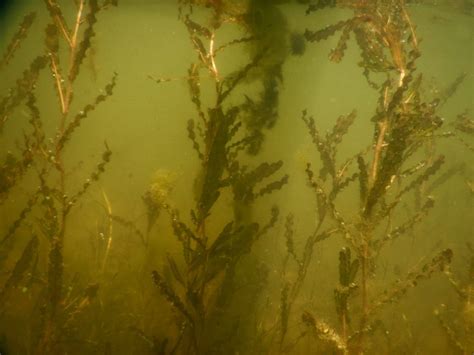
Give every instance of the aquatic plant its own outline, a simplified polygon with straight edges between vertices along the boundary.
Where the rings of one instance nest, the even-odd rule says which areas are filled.
[[[463,280],[458,280],[451,270],[445,273],[449,281],[457,295],[460,302],[459,309],[451,310],[444,304],[442,304],[434,310],[434,314],[438,320],[440,325],[444,331],[452,351],[456,353],[468,354],[474,346],[473,340],[471,335],[474,330],[474,308],[473,304],[474,290],[474,249],[470,242],[466,244],[468,254],[466,260],[466,275],[463,275]]]
[[[353,17],[316,31],[307,30],[304,35],[309,42],[319,42],[341,32],[338,43],[328,56],[331,61],[338,62],[343,59],[350,36],[354,35],[363,60],[359,63],[370,86],[379,91],[378,107],[371,120],[374,125],[374,136],[367,149],[351,157],[341,164],[337,163],[337,148],[356,117],[356,111],[338,118],[333,129],[324,135],[318,130],[315,119],[304,110],[302,116],[319,156],[320,168],[317,174],[311,163],[307,163],[306,172],[308,182],[315,194],[317,203],[317,225],[313,234],[307,238],[303,253],[299,256],[293,245],[291,217],[287,222],[286,242],[288,257],[297,268],[297,277],[286,284],[282,291],[280,347],[288,349],[284,342],[288,326],[288,316],[304,282],[315,245],[334,235],[341,235],[347,246],[340,251],[339,264],[340,285],[333,292],[339,324],[338,328],[333,328],[307,311],[302,315],[302,320],[322,343],[337,353],[364,353],[376,345],[369,344],[368,335],[375,331],[378,320],[375,316],[386,305],[398,301],[411,288],[434,273],[447,270],[452,257],[452,250],[446,249],[434,256],[431,261],[409,272],[404,281],[399,281],[379,294],[369,286],[376,269],[378,255],[388,244],[406,234],[422,221],[434,204],[433,196],[422,195],[425,200],[417,210],[397,227],[392,226],[395,213],[405,195],[421,186],[439,171],[445,160],[443,155],[429,157],[410,167],[420,148],[436,139],[437,133],[443,122],[437,114],[441,98],[426,102],[421,92],[422,76],[416,74],[416,61],[420,54],[415,29],[403,1],[392,0],[387,2],[345,1],[322,1],[309,5],[307,13],[335,6],[353,10]],[[345,216],[339,212],[336,197],[351,183],[359,184],[359,212]],[[382,83],[371,80],[374,73],[383,73],[386,79]],[[356,315],[349,305],[355,303],[355,298],[359,298],[360,306]],[[351,250],[357,258],[351,260]],[[358,318],[358,325],[354,325],[354,318]],[[375,341],[372,335],[369,341]]]
[[[33,151],[36,145],[44,139],[36,129],[35,114],[30,121],[34,129],[33,133],[24,134],[24,145],[16,156],[13,151],[8,151],[0,167],[0,201],[2,205],[7,201],[10,190],[17,185],[21,183],[21,179],[30,167],[34,157]],[[34,104],[34,96],[29,95],[38,78],[39,72],[47,65],[44,56],[38,56],[25,71],[9,94],[1,98],[0,110],[1,120],[0,133],[4,135],[4,128],[15,109],[27,99],[30,107]],[[10,226],[1,240],[0,259],[0,266],[4,266],[13,247],[12,237],[30,213],[39,197],[35,194],[27,200],[25,206]],[[0,292],[2,303],[10,288],[20,281],[31,260],[37,251],[38,240],[37,235],[33,237],[25,248],[22,257],[18,260],[17,265]],[[36,13],[31,13],[25,16],[16,33],[11,40],[3,57],[0,66],[0,70],[5,68],[12,60],[21,43],[26,37],[36,17]]]
[[[45,6],[50,15],[50,23],[46,26],[45,53],[37,56],[9,94],[1,100],[2,128],[14,109],[23,104],[28,110],[32,132],[25,135],[25,146],[21,160],[10,154],[2,168],[2,198],[24,173],[25,169],[34,167],[38,189],[30,192],[26,205],[1,241],[2,262],[8,259],[15,243],[13,237],[19,228],[27,219],[31,237],[13,267],[1,290],[2,306],[8,303],[4,301],[17,285],[30,275],[31,291],[40,301],[31,308],[38,320],[30,325],[35,335],[30,344],[25,344],[25,352],[47,353],[52,354],[63,353],[70,334],[73,330],[75,317],[86,309],[97,293],[98,285],[91,285],[76,295],[65,292],[67,280],[64,267],[63,245],[68,233],[68,218],[72,209],[88,190],[90,186],[100,178],[111,158],[111,151],[106,143],[101,159],[96,168],[81,186],[68,186],[69,175],[65,162],[65,150],[83,120],[100,104],[112,95],[116,82],[116,73],[100,95],[76,114],[71,110],[74,94],[74,85],[95,33],[94,29],[99,11],[112,3],[108,1],[101,4],[94,0],[77,2],[77,9],[74,20],[70,27],[57,1],[47,0]],[[40,74],[48,64],[58,100],[57,129],[51,133],[44,128],[40,110],[37,105],[36,84]],[[2,66],[9,63],[36,16],[31,14],[26,16],[18,32],[13,38],[1,62]],[[47,256],[46,265],[40,253],[45,251]],[[63,65],[61,58],[67,59]]]
[[[251,205],[258,198],[278,190],[288,182],[288,175],[262,185],[263,180],[273,177],[282,168],[282,162],[262,163],[254,168],[242,163],[240,156],[246,150],[255,155],[259,149],[248,148],[260,146],[263,126],[248,125],[248,121],[262,118],[262,110],[274,106],[262,101],[258,109],[249,96],[243,104],[227,103],[228,99],[237,87],[246,80],[265,58],[266,53],[257,53],[246,66],[225,77],[221,76],[216,60],[218,52],[226,47],[253,40],[246,38],[236,39],[216,49],[215,41],[222,23],[221,13],[217,8],[211,11],[211,27],[195,23],[183,8],[180,13],[199,61],[190,65],[187,80],[191,99],[197,112],[198,119],[190,119],[187,126],[188,136],[201,163],[201,169],[195,181],[195,208],[191,210],[191,224],[185,223],[177,209],[168,208],[174,233],[183,248],[184,265],[179,265],[169,254],[167,258],[173,281],[168,283],[161,272],[153,270],[153,282],[180,316],[175,320],[181,336],[174,340],[172,353],[178,349],[187,353],[203,354],[212,351],[235,351],[239,345],[234,333],[238,330],[238,318],[232,320],[229,308],[232,300],[236,300],[234,280],[237,266],[243,256],[250,252],[253,244],[274,225],[278,217],[278,208],[272,208],[270,220],[266,224],[256,223],[252,218]],[[208,225],[214,222],[212,217],[213,211],[224,189],[229,189],[233,195],[233,220],[226,223],[219,235],[210,235]],[[207,72],[213,80],[215,89],[215,104],[205,109],[202,103],[200,84],[201,72]],[[247,121],[247,133],[243,128]],[[159,78],[158,82],[167,81]]]
[[[78,353],[205,354],[356,354],[421,352],[420,334],[437,331],[433,338],[454,353],[468,353],[472,347],[472,246],[466,264],[450,264],[459,255],[454,238],[437,243],[432,250],[415,248],[415,242],[426,234],[438,234],[437,223],[461,224],[443,217],[433,222],[431,216],[451,207],[434,195],[446,193],[448,180],[467,193],[455,203],[467,202],[474,190],[468,158],[460,156],[453,164],[448,146],[468,153],[472,151],[473,122],[468,110],[441,120],[441,109],[471,77],[463,72],[442,89],[427,90],[426,79],[417,68],[422,51],[407,3],[431,3],[427,0],[412,1],[320,0],[177,0],[176,13],[195,58],[181,78],[148,76],[158,84],[152,95],[167,100],[167,87],[183,82],[193,115],[185,122],[173,111],[165,117],[182,128],[184,140],[175,142],[173,159],[180,168],[151,167],[155,172],[148,181],[134,165],[122,163],[110,187],[102,180],[112,159],[113,127],[103,128],[104,143],[92,158],[83,150],[80,129],[96,110],[115,94],[117,76],[106,61],[101,65],[110,80],[96,97],[87,97],[94,91],[84,76],[85,62],[102,43],[98,42],[101,11],[117,4],[114,0],[76,0],[67,9],[65,1],[45,0],[46,29],[33,33],[39,21],[33,13],[26,15],[0,58],[0,73],[17,71],[16,62],[27,39],[44,37],[44,47],[0,98],[0,140],[8,150],[0,152],[0,353],[74,354]],[[334,63],[353,59],[352,46],[359,52],[361,77],[379,98],[368,121],[371,132],[357,136],[366,148],[343,157],[356,124],[365,119],[358,108],[340,115],[326,132],[322,116],[306,108],[292,125],[302,125],[313,152],[301,172],[290,179],[282,156],[272,156],[270,134],[280,119],[279,105],[284,86],[290,55],[304,56],[307,47],[336,36],[329,58]],[[302,9],[293,4],[305,4],[306,13],[336,11],[347,19],[321,28],[294,33],[288,16]],[[151,130],[142,142],[130,141],[133,161],[150,156],[161,159],[162,152],[141,143],[160,138]],[[314,217],[308,209],[295,212],[291,199],[305,190],[297,182],[301,174],[315,206]],[[416,325],[421,316],[406,311],[411,306],[428,307],[429,324]],[[179,34],[166,21],[158,35]],[[433,285],[446,288],[428,298],[424,292]],[[294,184],[285,199],[272,206],[289,183]],[[152,50],[174,61],[175,51]],[[182,180],[174,169],[195,169]],[[292,144],[279,137],[278,151]],[[113,156],[114,164],[124,156],[118,147]],[[195,152],[192,163],[181,148]],[[457,1],[457,10],[468,6],[464,1]],[[128,104],[129,91],[119,98]],[[96,156],[90,172],[84,169]],[[232,68],[234,58],[245,58]],[[131,109],[146,113],[146,106]],[[300,63],[314,63],[311,56]],[[404,264],[405,246],[410,254]],[[448,224],[445,231],[455,235]]]

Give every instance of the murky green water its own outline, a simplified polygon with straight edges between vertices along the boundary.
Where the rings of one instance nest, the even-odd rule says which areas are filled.
[[[93,1],[5,1],[0,14],[0,354],[472,354],[474,259],[473,226],[472,1],[311,1],[189,1]]]

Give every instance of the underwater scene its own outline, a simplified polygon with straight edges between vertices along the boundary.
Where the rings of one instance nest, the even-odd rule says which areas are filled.
[[[0,354],[99,354],[272,355],[287,354],[474,354],[474,239],[473,0],[1,0],[0,5]]]

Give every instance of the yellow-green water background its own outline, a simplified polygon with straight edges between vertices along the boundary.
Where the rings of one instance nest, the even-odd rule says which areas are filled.
[[[91,264],[90,239],[95,237],[106,218],[102,190],[107,193],[114,213],[135,221],[138,226],[145,227],[146,213],[142,198],[155,172],[161,169],[176,174],[176,184],[169,201],[186,216],[194,204],[193,181],[198,171],[198,161],[187,136],[186,121],[197,115],[189,98],[185,77],[189,64],[197,60],[184,25],[178,20],[177,5],[172,1],[128,1],[99,14],[92,50],[87,57],[75,90],[72,112],[78,111],[95,97],[110,79],[114,72],[118,72],[118,83],[113,96],[95,110],[82,124],[66,149],[66,165],[71,173],[68,189],[83,182],[100,159],[105,140],[113,152],[112,161],[103,176],[72,213],[65,248],[65,267],[68,280],[77,272],[81,279],[93,281],[96,276]],[[327,55],[338,39],[333,39],[308,46],[302,57],[289,56],[284,64],[277,125],[267,132],[263,150],[253,162],[283,160],[283,170],[291,176],[288,185],[258,202],[254,210],[254,219],[266,221],[272,205],[279,205],[282,217],[291,212],[295,215],[295,242],[298,247],[315,226],[316,201],[305,181],[304,167],[307,161],[317,162],[317,154],[300,116],[303,109],[307,109],[323,132],[332,127],[337,116],[357,110],[357,119],[339,151],[340,162],[367,146],[373,133],[371,121],[378,94],[369,87],[358,64],[360,51],[352,40],[345,57],[339,65],[329,62]],[[173,326],[171,313],[141,265],[147,252],[151,254],[153,268],[161,268],[167,252],[179,257],[180,247],[172,233],[167,217],[162,216],[153,230],[150,250],[145,250],[136,236],[120,226],[114,226],[114,240],[107,268],[108,281],[101,292],[101,302],[110,309],[105,321],[109,324],[114,353],[146,353],[147,345],[128,328],[132,326],[158,332]],[[393,281],[438,249],[449,247],[455,251],[454,269],[465,272],[466,266],[465,242],[473,238],[472,194],[465,182],[472,178],[472,153],[455,140],[445,139],[435,148],[446,155],[447,166],[466,163],[464,174],[455,176],[434,192],[436,206],[422,225],[399,241],[394,242],[379,258],[374,284]],[[460,73],[467,72],[466,79],[442,110],[446,125],[466,109],[472,114],[473,17],[452,6],[414,5],[409,6],[420,40],[421,57],[417,66],[428,84],[427,91],[446,88]],[[386,322],[393,325],[398,337],[411,337],[416,347],[411,354],[446,354],[448,347],[432,311],[441,304],[455,305],[457,296],[441,275],[410,291],[408,296],[384,315]],[[299,301],[297,310],[308,309],[329,321],[335,321],[332,296],[337,277],[337,252],[343,244],[340,238],[334,238],[317,246],[308,278]],[[5,47],[26,11],[38,11],[38,20],[10,66],[0,74],[0,91],[4,94],[31,60],[43,50],[43,30],[49,18],[42,1],[18,1],[0,20],[0,49]],[[283,217],[272,232],[257,244],[251,255],[269,267],[270,277],[259,301],[260,322],[269,324],[277,318],[282,281],[280,272],[285,253]],[[305,16],[303,5],[281,5],[291,31],[319,28],[344,18],[346,13],[336,10]],[[6,332],[17,349],[28,334],[28,310],[20,307],[29,296],[28,291],[8,303],[17,311],[0,321],[0,333]],[[55,129],[60,114],[50,72],[44,70],[37,88],[39,106],[45,126]],[[17,215],[27,194],[35,188],[33,174],[28,174],[1,208],[0,231],[4,232]],[[9,149],[13,150],[27,124],[28,112],[19,108],[6,124],[1,143],[1,157]],[[221,73],[229,72],[244,64],[248,54],[243,47],[234,47],[216,61]],[[213,211],[210,231],[218,232],[231,217],[232,200],[229,193]],[[347,215],[358,210],[355,186],[339,198],[341,212]],[[241,35],[237,26],[228,25],[216,38],[217,44]],[[24,243],[30,230],[27,224],[21,228],[16,238]],[[177,79],[157,86],[148,76]],[[302,344],[299,353],[312,352],[309,341]],[[406,209],[407,216],[414,209],[409,197]],[[203,77],[203,94],[210,93],[209,87]],[[299,323],[295,320],[290,331],[298,332]]]

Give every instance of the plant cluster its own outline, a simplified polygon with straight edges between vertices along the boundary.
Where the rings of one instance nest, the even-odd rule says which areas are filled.
[[[443,102],[452,95],[462,80],[462,75],[451,85],[452,91],[434,99],[425,99],[422,90],[422,74],[416,74],[416,61],[420,54],[416,33],[404,1],[319,1],[309,5],[307,13],[337,7],[353,10],[354,16],[316,31],[306,30],[305,37],[309,42],[320,42],[340,33],[337,45],[330,52],[329,59],[336,63],[342,61],[351,36],[355,38],[361,54],[360,66],[370,86],[380,93],[375,115],[371,118],[374,128],[373,139],[368,148],[338,165],[336,157],[337,148],[356,117],[355,111],[337,119],[334,128],[324,136],[318,129],[315,121],[304,109],[302,117],[318,153],[320,165],[319,173],[315,172],[311,163],[306,164],[307,181],[314,191],[317,204],[317,225],[313,234],[307,238],[301,257],[295,250],[292,231],[287,220],[287,244],[288,259],[292,259],[297,269],[297,279],[288,282],[282,290],[281,345],[284,349],[289,316],[294,302],[305,279],[315,245],[333,235],[341,235],[346,245],[339,254],[339,284],[334,291],[334,302],[339,323],[337,328],[330,326],[307,311],[303,312],[302,319],[319,341],[337,353],[363,353],[379,346],[374,334],[380,323],[377,314],[387,305],[400,300],[408,289],[417,286],[418,282],[431,277],[434,272],[448,272],[453,253],[451,249],[442,250],[428,262],[411,270],[405,277],[378,294],[371,285],[382,250],[411,230],[422,221],[434,206],[434,198],[424,192],[426,183],[438,172],[445,162],[444,154],[435,157],[432,153],[413,164],[420,156],[420,150],[446,134],[438,133],[444,123],[437,113]],[[353,183],[358,183],[360,211],[343,216],[339,211],[337,198],[345,188]],[[418,200],[424,199],[413,214],[397,226],[393,225],[402,202],[410,192],[416,192]],[[470,119],[460,116],[456,122],[461,122],[457,129],[465,132]],[[358,297],[360,304],[352,307]],[[351,250],[356,256],[351,260]],[[378,82],[371,78],[378,77]]]
[[[112,151],[106,140],[98,162],[82,181],[67,150],[73,144],[82,123],[115,94],[118,74],[114,73],[99,95],[83,103],[78,88],[78,80],[98,35],[97,24],[103,11],[118,4],[113,0],[75,0],[71,19],[56,0],[43,0],[49,19],[44,32],[44,52],[37,55],[0,101],[0,137],[4,143],[19,110],[26,110],[29,121],[19,124],[24,129],[14,148],[2,154],[0,165],[0,208],[9,215],[0,240],[0,352],[50,354],[83,353],[113,354],[121,351],[156,354],[312,353],[359,354],[399,352],[403,344],[413,351],[414,347],[390,334],[385,313],[399,310],[406,294],[441,272],[457,294],[457,305],[440,305],[433,313],[452,350],[463,354],[472,351],[473,309],[472,305],[474,265],[470,244],[467,277],[452,271],[453,248],[440,248],[425,255],[416,265],[406,265],[406,275],[400,271],[396,282],[379,277],[385,253],[408,234],[415,235],[435,206],[434,193],[455,175],[463,175],[468,189],[474,190],[466,162],[450,166],[447,154],[437,153],[439,140],[451,139],[471,153],[474,125],[467,110],[446,124],[439,111],[468,77],[465,72],[433,97],[425,92],[425,79],[416,67],[422,52],[408,6],[411,0],[299,0],[294,3],[305,4],[307,15],[344,9],[347,19],[303,34],[291,33],[282,5],[293,1],[177,0],[177,13],[195,55],[183,79],[194,114],[183,126],[189,147],[194,150],[198,167],[189,193],[189,212],[172,199],[179,175],[160,166],[141,196],[144,222],[115,212],[107,194],[101,189],[102,209],[90,238],[92,263],[76,271],[64,246],[76,233],[72,223],[83,216],[78,204],[89,200],[112,158]],[[338,36],[328,60],[341,63],[349,46],[356,45],[361,57],[358,64],[370,88],[378,94],[365,149],[342,159],[341,149],[360,114],[355,109],[336,118],[331,129],[322,131],[319,119],[305,108],[298,123],[305,127],[315,149],[304,170],[307,187],[315,200],[315,215],[298,216],[290,212],[280,219],[280,206],[265,204],[292,182],[279,157],[266,162],[263,158],[266,137],[279,120],[279,103],[284,81],[284,66],[290,55],[304,55],[306,46]],[[338,277],[330,288],[332,298],[303,301],[309,280],[319,273],[317,250],[330,241],[337,241],[339,251],[333,262]],[[35,12],[26,15],[0,58],[0,72],[10,69],[18,50],[37,24]],[[262,246],[270,245],[277,259],[277,239],[284,247],[276,294],[272,283],[276,267],[262,254]],[[44,80],[54,92],[56,112],[46,117],[38,91]],[[242,66],[228,70],[221,62],[225,56],[235,53],[248,55]],[[304,237],[297,222],[309,217],[313,224],[311,233]],[[333,318],[318,313],[317,302],[333,308]],[[123,247],[113,228],[120,225],[129,244]],[[162,89],[175,79],[149,76]],[[235,30],[243,35],[228,40],[228,29]],[[122,250],[139,240],[128,254]],[[161,248],[165,245],[175,244],[177,250]],[[269,216],[262,219],[261,205]],[[18,340],[25,328],[29,334]]]
[[[91,184],[99,180],[111,158],[111,151],[106,142],[102,158],[81,186],[68,186],[69,173],[65,160],[65,151],[81,123],[99,105],[112,95],[116,82],[116,74],[97,97],[77,113],[71,110],[74,99],[74,88],[84,59],[95,35],[94,29],[99,11],[115,3],[110,1],[103,2],[82,0],[77,2],[77,11],[74,19],[69,24],[56,0],[46,0],[45,5],[51,18],[45,30],[45,51],[36,57],[8,93],[0,101],[2,129],[8,124],[16,109],[25,105],[28,111],[28,130],[24,134],[19,156],[9,152],[1,166],[1,180],[2,204],[8,201],[8,195],[14,187],[21,183],[26,174],[31,174],[38,187],[26,196],[25,206],[1,238],[0,251],[2,265],[12,265],[2,286],[0,294],[2,301],[1,313],[5,312],[14,299],[15,289],[22,283],[24,292],[30,292],[39,301],[28,309],[32,311],[31,319],[37,319],[31,327],[36,329],[28,344],[24,344],[22,351],[53,354],[62,353],[70,335],[76,331],[76,321],[96,296],[99,285],[95,284],[76,288],[69,287],[64,268],[64,244],[68,234],[68,222],[71,211],[89,189]],[[36,86],[43,72],[49,71],[58,100],[57,129],[51,132],[46,129],[37,102]],[[1,70],[12,61],[14,55],[32,27],[36,17],[35,12],[26,16],[8,46],[1,63]],[[18,258],[13,250],[17,243],[16,233],[23,225],[28,231],[29,237]]]

